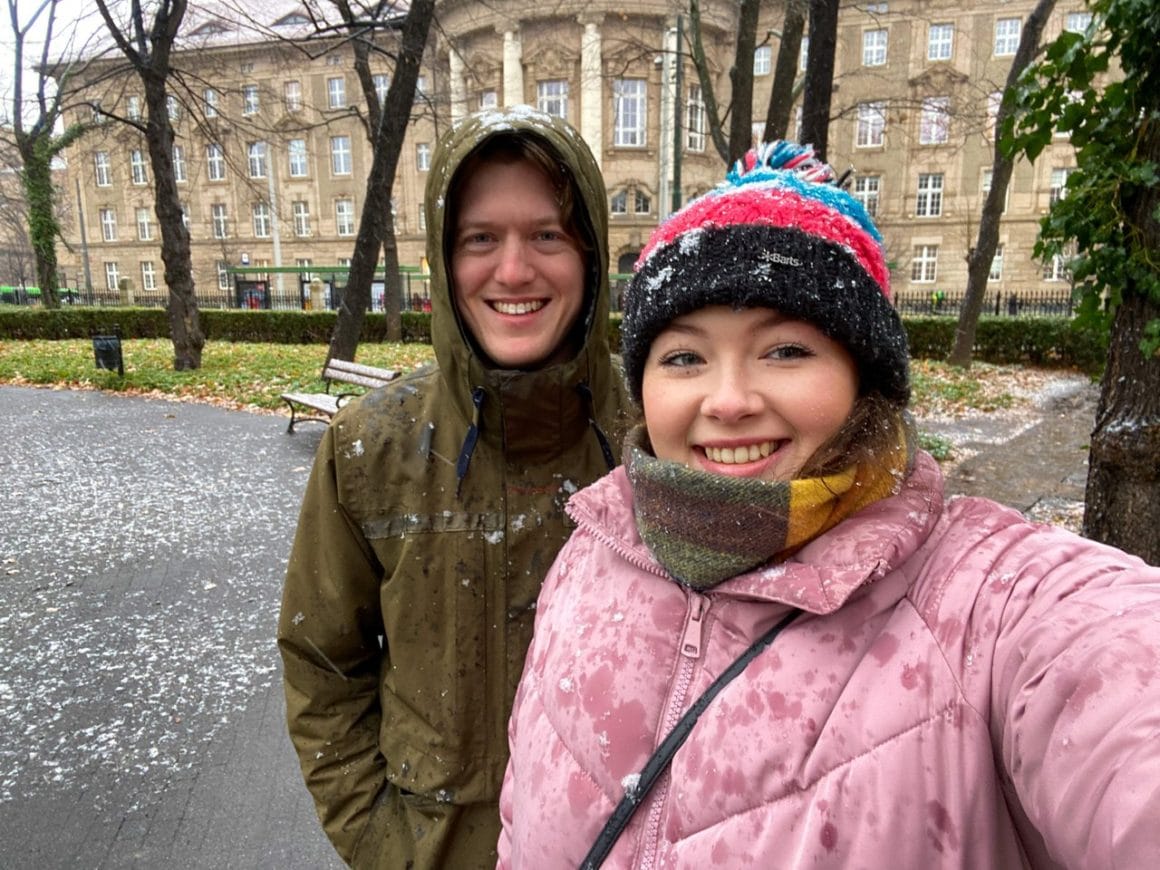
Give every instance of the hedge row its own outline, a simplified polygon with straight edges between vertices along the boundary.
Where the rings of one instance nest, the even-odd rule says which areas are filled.
[[[1070,319],[1045,317],[982,317],[977,328],[975,359],[998,364],[1026,364],[1077,368],[1096,375],[1103,367],[1108,337],[1097,330],[1077,328]],[[119,329],[125,338],[164,338],[170,334],[165,310],[140,308],[69,308],[50,311],[38,308],[0,307],[0,339],[75,339]],[[336,318],[336,312],[268,311],[206,309],[199,313],[206,339],[221,341],[287,343],[328,343]],[[956,321],[948,317],[904,317],[913,358],[945,359],[953,343]],[[428,342],[430,338],[430,314],[406,311],[402,316],[404,342]],[[362,336],[365,342],[379,342],[385,339],[386,323],[383,314],[367,313]],[[619,344],[619,318],[613,317],[610,324],[613,347]]]

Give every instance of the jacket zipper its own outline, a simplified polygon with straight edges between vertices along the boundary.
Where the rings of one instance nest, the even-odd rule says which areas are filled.
[[[708,608],[709,598],[689,590],[687,610],[681,634],[679,648],[680,664],[665,712],[663,729],[661,739],[676,726],[685,708],[689,690],[697,664],[701,656],[704,624]],[[638,867],[650,870],[655,864],[661,837],[661,820],[672,773],[666,772],[656,784],[648,801],[648,808]]]

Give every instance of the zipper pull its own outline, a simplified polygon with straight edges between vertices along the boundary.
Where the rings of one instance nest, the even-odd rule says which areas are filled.
[[[705,607],[705,598],[692,592],[690,596],[689,605],[681,640],[680,653],[687,658],[698,659],[701,654],[702,632]]]

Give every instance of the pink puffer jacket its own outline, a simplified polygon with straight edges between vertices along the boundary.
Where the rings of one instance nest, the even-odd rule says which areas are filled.
[[[806,612],[714,700],[613,849],[605,867],[1013,868],[1017,867],[1160,868],[1160,569],[1064,531],[1026,522],[1015,512],[980,498],[943,501],[940,471],[923,453],[901,494],[870,506],[804,548],[790,562],[730,579],[703,596],[674,583],[641,542],[632,519],[630,486],[622,467],[572,498],[568,510],[580,526],[561,552],[540,593],[535,634],[509,728],[512,754],[501,799],[500,867],[576,868],[636,773],[680,715],[747,646],[794,605]]]

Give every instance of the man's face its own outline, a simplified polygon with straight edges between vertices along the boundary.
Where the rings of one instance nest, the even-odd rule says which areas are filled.
[[[534,369],[566,360],[574,351],[565,341],[584,303],[584,264],[578,241],[566,232],[553,188],[541,170],[529,162],[484,163],[463,183],[451,256],[453,298],[461,319],[492,363],[501,368]]]

